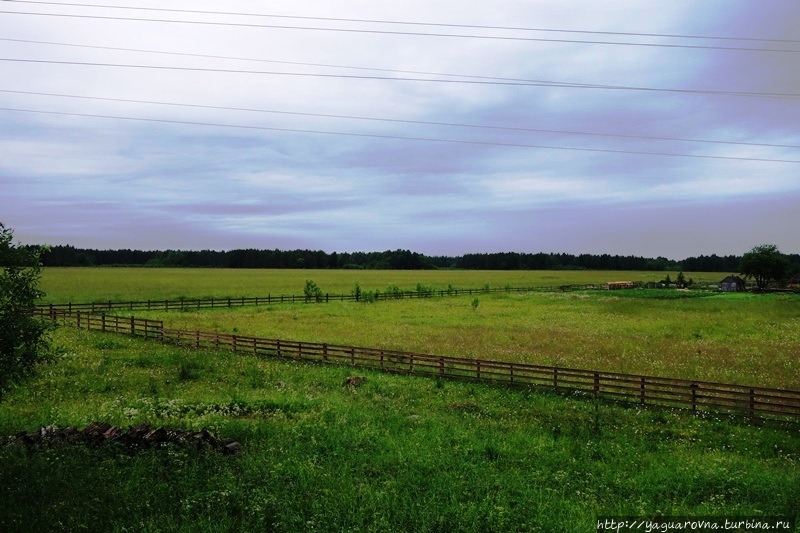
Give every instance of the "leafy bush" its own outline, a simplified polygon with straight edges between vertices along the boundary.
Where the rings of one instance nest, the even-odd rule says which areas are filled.
[[[35,366],[50,356],[48,331],[53,327],[50,323],[35,319],[31,315],[36,300],[45,295],[37,288],[41,270],[40,258],[41,249],[34,247],[25,247],[14,245],[12,231],[0,223],[0,293],[0,399],[11,386],[19,383],[34,373]]]

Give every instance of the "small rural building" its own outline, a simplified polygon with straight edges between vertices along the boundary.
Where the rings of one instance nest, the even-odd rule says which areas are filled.
[[[726,292],[739,292],[744,291],[746,285],[745,280],[738,276],[731,275],[723,279],[719,284],[719,290]]]
[[[609,282],[603,285],[604,289],[609,290],[629,289],[634,288],[634,283],[630,281],[618,281],[616,282]]]
[[[794,290],[800,289],[800,273],[798,273],[791,277],[786,283],[787,288],[792,289],[796,289]]]

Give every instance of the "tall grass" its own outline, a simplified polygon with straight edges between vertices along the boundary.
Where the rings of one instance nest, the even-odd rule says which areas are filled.
[[[54,445],[28,449],[18,445],[0,446],[0,530],[226,531],[591,531],[596,515],[777,515],[797,518],[800,495],[800,437],[797,432],[661,411],[642,411],[535,392],[364,372],[365,382],[357,388],[343,385],[350,368],[325,367],[206,351],[190,352],[141,340],[61,329],[55,339],[63,351],[55,364],[43,368],[39,378],[14,391],[0,407],[0,433],[6,434],[50,424],[81,426],[98,419],[122,426],[141,423],[194,429],[207,428],[242,443],[242,455],[230,456],[173,445],[139,451],[116,446]]]

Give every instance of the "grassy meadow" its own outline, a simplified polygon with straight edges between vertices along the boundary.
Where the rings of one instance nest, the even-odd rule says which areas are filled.
[[[531,391],[359,371],[366,380],[358,388],[343,386],[350,368],[321,366],[206,351],[193,352],[138,339],[62,328],[54,334],[60,349],[57,360],[0,404],[0,435],[47,425],[83,426],[97,419],[123,427],[140,423],[198,430],[204,427],[242,444],[239,456],[172,444],[147,449],[61,444],[28,448],[20,444],[0,445],[0,531],[546,531],[593,532],[597,515],[672,516],[773,515],[800,519],[800,435],[793,430],[656,410],[639,410]]]
[[[105,268],[45,268],[40,286],[46,294],[43,303],[92,302],[191,298],[281,295],[302,294],[306,279],[314,280],[327,294],[350,294],[357,282],[365,291],[383,290],[391,284],[403,290],[414,290],[418,283],[441,291],[451,285],[456,288],[505,287],[548,287],[575,284],[599,284],[610,281],[657,281],[669,274],[674,280],[677,272],[583,271],[471,271],[439,270],[421,271],[288,269],[284,270],[256,269],[202,269],[109,267]],[[686,280],[691,278],[700,283],[717,283],[729,273],[695,273],[685,272]]]
[[[800,390],[800,298],[796,295],[763,295],[699,293],[680,298],[667,298],[679,294],[675,290],[661,293],[649,291],[597,291],[558,293],[505,293],[424,299],[379,301],[375,303],[333,302],[318,304],[282,304],[255,307],[159,312],[136,312],[137,316],[164,320],[166,326],[173,329],[196,330],[292,340],[361,346],[444,355],[722,382]]]
[[[27,448],[20,444],[0,445],[0,531],[595,531],[597,516],[781,516],[800,520],[800,434],[794,426],[752,425],[737,419],[620,406],[549,393],[276,360],[204,350],[192,351],[119,335],[105,335],[62,327],[53,334],[57,355],[33,380],[10,393],[0,405],[0,437],[49,425],[82,427],[96,420],[125,427],[142,423],[184,429],[207,429],[243,444],[239,456],[169,444],[141,450],[117,446],[56,445]],[[800,296],[788,294],[759,295],[667,290],[502,293],[368,303],[340,302],[161,312],[135,312],[137,316],[164,320],[169,327],[343,344],[800,389]],[[659,280],[667,273],[609,272],[510,272],[276,271],[105,268],[101,269],[46,269],[42,285],[52,302],[301,294],[306,279],[313,279],[327,293],[349,293],[357,282],[366,291],[395,286],[412,291],[418,283],[435,289],[580,284],[619,280]],[[724,275],[685,273],[697,281],[719,281]],[[366,379],[359,387],[345,386],[345,378],[354,373]]]

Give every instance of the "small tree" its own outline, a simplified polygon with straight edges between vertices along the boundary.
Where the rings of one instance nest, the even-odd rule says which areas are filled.
[[[48,333],[53,327],[51,323],[33,318],[32,313],[35,301],[44,295],[37,287],[41,271],[40,255],[42,250],[36,247],[25,247],[13,244],[13,231],[0,223],[0,266],[3,270],[0,274],[0,400],[10,387],[21,382],[34,373],[36,365],[46,360],[50,354],[50,343]]]
[[[782,254],[774,244],[764,244],[755,247],[743,255],[739,269],[741,274],[748,278],[753,278],[756,282],[758,289],[763,290],[767,288],[768,284],[772,281],[780,282],[784,280],[788,269],[788,260],[786,256]]]
[[[320,302],[322,299],[323,293],[320,287],[312,280],[306,280],[305,284],[304,293],[306,301],[307,303],[313,299],[317,302]]]

